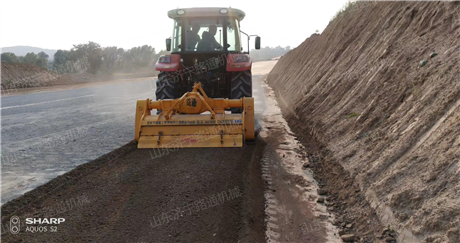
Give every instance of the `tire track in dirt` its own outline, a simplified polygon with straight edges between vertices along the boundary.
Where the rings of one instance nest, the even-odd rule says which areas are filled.
[[[260,135],[267,144],[262,160],[262,175],[266,184],[265,196],[266,204],[266,233],[268,242],[340,242],[337,229],[333,226],[334,216],[328,212],[327,208],[324,204],[326,197],[319,195],[320,186],[315,180],[311,171],[308,167],[310,163],[306,156],[307,152],[291,131],[287,123],[283,118],[273,91],[263,80],[262,87],[264,87],[267,104],[267,109],[261,122],[262,131]]]

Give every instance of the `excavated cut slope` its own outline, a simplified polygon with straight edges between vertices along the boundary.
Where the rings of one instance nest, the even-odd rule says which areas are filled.
[[[398,231],[400,242],[420,241],[433,242],[460,242],[460,46],[460,2],[358,2],[340,14],[331,22],[321,35],[314,34],[298,47],[282,57],[268,77],[269,83],[275,90],[285,116],[302,121],[306,125],[302,132],[315,133],[333,154],[334,158],[354,177],[384,225],[390,225]]]

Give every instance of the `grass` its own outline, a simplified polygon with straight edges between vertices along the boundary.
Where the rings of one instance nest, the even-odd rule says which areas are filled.
[[[420,93],[421,95],[421,90],[420,86],[418,86],[414,83],[412,83],[412,95],[416,97],[419,97]]]
[[[340,16],[345,14],[347,13],[351,13],[357,10],[359,10],[371,4],[376,4],[376,1],[360,1],[362,0],[355,1],[357,0],[353,1],[350,0],[346,2],[342,8],[337,11],[330,21],[331,22]]]
[[[343,7],[337,11],[335,15],[334,15],[330,21],[330,22],[334,20],[346,11],[352,8],[353,5],[357,3],[353,1],[347,1]]]
[[[359,116],[360,114],[353,112],[352,112],[348,114],[347,117],[347,118],[351,118]]]

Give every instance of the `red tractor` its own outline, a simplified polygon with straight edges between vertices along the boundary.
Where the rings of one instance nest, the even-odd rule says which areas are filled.
[[[251,73],[252,61],[249,55],[249,43],[251,36],[240,30],[240,23],[246,15],[243,11],[232,8],[190,8],[186,9],[177,9],[169,11],[168,15],[174,22],[172,38],[166,39],[167,50],[172,54],[159,57],[155,70],[160,71],[156,85],[156,100],[176,99],[193,89],[195,83],[200,82],[203,89],[209,98],[218,98],[239,99],[245,97],[252,97],[252,77]],[[246,35],[248,42],[248,52],[243,52],[241,41],[241,34]],[[260,37],[256,36],[255,41],[255,49],[260,49]],[[242,108],[231,108],[232,113],[241,113]]]

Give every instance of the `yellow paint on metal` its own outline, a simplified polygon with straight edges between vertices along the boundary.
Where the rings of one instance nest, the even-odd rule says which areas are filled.
[[[203,125],[199,125],[197,126],[145,126],[141,128],[141,132],[142,136],[153,136],[158,135],[161,130],[164,134],[168,134],[169,136],[190,135],[198,134],[203,131],[207,132],[210,134],[219,135],[221,130],[224,130],[225,134],[243,134],[243,125],[233,126],[229,125],[225,126],[214,126],[218,129],[216,134],[214,133],[215,129],[211,126]]]
[[[243,107],[244,125],[245,133],[244,133],[246,142],[247,141],[254,141],[255,135],[255,128],[254,107],[254,99],[245,97],[244,99],[243,97],[243,102],[244,106]]]
[[[243,147],[243,137],[241,133],[237,135],[224,135],[222,142],[220,135],[206,136],[199,137],[187,136],[166,136],[161,138],[160,144],[158,144],[158,136],[141,136],[141,137],[138,143],[138,148],[171,148],[176,149],[185,148],[208,147]]]
[[[202,89],[200,83],[195,83],[192,92],[188,92],[178,99],[153,101],[149,100],[138,100],[137,103],[135,127],[135,140],[138,141],[138,148],[172,148],[195,147],[241,147],[244,140],[248,142],[254,140],[254,100],[251,96],[236,100],[222,99],[212,99],[208,97]],[[243,108],[243,114],[225,114],[225,110],[232,108]],[[162,110],[162,113],[158,115],[150,115],[152,109]]]
[[[149,100],[148,99],[146,100],[139,100],[137,101],[137,105],[135,121],[135,140],[138,141],[140,136],[141,125],[141,121],[145,119],[144,118],[149,116],[150,114],[151,116],[150,109],[148,109],[148,105]]]

